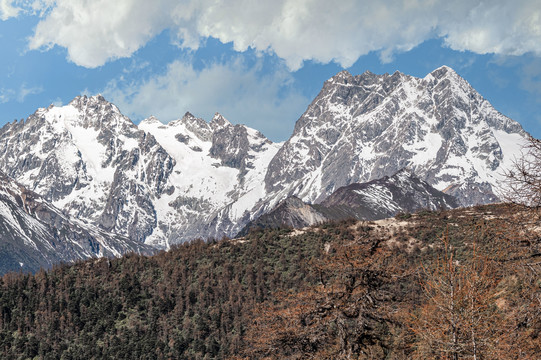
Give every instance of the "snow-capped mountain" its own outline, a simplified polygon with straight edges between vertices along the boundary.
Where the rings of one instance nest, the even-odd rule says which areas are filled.
[[[0,275],[12,270],[36,271],[42,268],[49,268],[55,263],[72,261],[91,257],[112,256],[119,256],[127,252],[151,254],[154,248],[123,236],[112,234],[95,226],[83,223],[81,220],[71,219],[36,193],[29,190],[0,173]]]
[[[502,169],[518,156],[526,134],[518,123],[500,114],[463,79],[448,67],[441,67],[421,79],[399,73],[380,75],[369,73],[353,76],[344,71],[326,81],[320,93],[297,122],[292,136],[284,143],[272,143],[257,131],[243,125],[233,125],[218,113],[209,123],[188,113],[184,117],[165,125],[153,116],[136,125],[103,97],[78,97],[66,106],[39,109],[25,121],[13,122],[0,129],[0,170],[45,198],[71,216],[96,225],[107,231],[128,236],[132,239],[167,248],[170,244],[198,238],[233,236],[250,221],[269,211],[288,196],[296,196],[307,203],[318,204],[340,187],[390,176],[406,166],[427,183],[456,197],[462,205],[492,202]]]
[[[309,202],[320,202],[339,187],[358,182],[364,182],[390,175],[407,166],[418,176],[436,188],[456,196],[463,206],[496,201],[494,193],[503,169],[511,163],[515,156],[520,156],[520,149],[526,134],[519,124],[498,112],[462,78],[449,67],[443,66],[421,79],[396,72],[392,75],[376,75],[369,72],[354,77],[345,70],[325,82],[322,90],[297,122],[293,134],[272,160],[266,178],[267,192],[283,195],[295,195]]]

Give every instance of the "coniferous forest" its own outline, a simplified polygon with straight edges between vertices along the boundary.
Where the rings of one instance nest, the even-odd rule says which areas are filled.
[[[242,239],[192,242],[152,256],[128,255],[118,259],[94,259],[39,272],[34,275],[9,273],[0,280],[0,359],[224,359],[290,358],[295,359],[539,359],[541,352],[541,223],[538,210],[500,204],[445,211],[423,211],[376,222],[350,221],[322,224],[301,230],[271,229],[252,232]]]

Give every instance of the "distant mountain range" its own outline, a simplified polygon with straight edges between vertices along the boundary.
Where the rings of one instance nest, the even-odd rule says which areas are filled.
[[[102,96],[78,97],[65,106],[41,108],[27,119],[5,125],[0,131],[0,171],[57,208],[70,221],[79,221],[112,236],[160,248],[196,238],[234,236],[250,222],[269,212],[286,199],[295,197],[328,219],[329,211],[359,216],[363,213],[391,215],[404,205],[388,197],[389,187],[369,182],[391,176],[405,168],[421,183],[455,197],[457,205],[467,206],[498,201],[496,194],[502,171],[518,155],[527,135],[518,123],[499,113],[463,79],[448,67],[442,66],[421,79],[400,73],[377,75],[368,72],[355,76],[343,71],[326,81],[321,91],[298,121],[290,138],[285,143],[273,143],[256,130],[243,125],[233,125],[218,113],[209,123],[188,113],[178,120],[163,124],[153,116],[136,125]],[[428,205],[435,201],[453,202],[424,189],[414,203]],[[378,207],[368,211],[371,198]]]

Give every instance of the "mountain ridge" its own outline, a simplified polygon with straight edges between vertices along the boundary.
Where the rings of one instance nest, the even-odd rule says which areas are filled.
[[[393,217],[399,213],[413,213],[420,210],[447,210],[459,207],[458,203],[453,197],[435,189],[425,182],[419,179],[409,169],[402,169],[391,176],[387,176],[364,183],[355,183],[340,187],[319,204],[312,204],[306,203],[294,195],[283,200],[270,211],[251,221],[236,235],[245,236],[251,229],[274,228],[286,227],[301,228],[328,221],[340,221],[349,219],[364,220],[370,221]]]
[[[266,176],[267,191],[291,193],[313,202],[320,201],[338,187],[354,182],[363,182],[391,174],[408,165],[432,185],[441,190],[456,182],[463,182],[464,192],[455,191],[463,205],[495,201],[496,197],[491,195],[491,189],[498,181],[494,170],[503,159],[500,144],[524,139],[525,133],[519,124],[499,113],[461,77],[446,65],[435,70],[422,79],[400,73],[377,75],[370,73],[354,76],[346,72],[342,72],[326,81],[321,91],[297,122],[293,134],[270,164],[271,170]],[[467,161],[462,174],[453,173],[463,159]],[[478,191],[467,191],[468,185],[479,187]],[[475,144],[475,139],[482,140],[481,149]],[[351,169],[336,176],[340,168]],[[460,176],[467,178],[467,182],[460,181]],[[487,177],[487,168],[492,168]],[[494,135],[493,131],[504,131]],[[285,177],[287,181],[278,182]],[[443,164],[447,168],[439,169]]]
[[[500,179],[498,173],[520,154],[520,146],[527,134],[519,124],[499,113],[461,77],[449,67],[443,66],[420,78],[399,73],[379,75],[368,72],[354,76],[344,70],[325,82],[321,91],[298,120],[290,138],[282,143],[273,143],[258,131],[244,125],[233,124],[217,112],[209,123],[188,112],[180,119],[164,124],[152,116],[136,125],[102,96],[78,97],[64,107],[40,108],[25,121],[6,124],[0,131],[0,169],[29,188],[41,194],[72,217],[85,220],[111,232],[118,233],[159,248],[169,248],[172,244],[198,238],[233,236],[249,222],[269,211],[285,198],[295,196],[306,202],[318,204],[340,187],[390,176],[405,167],[411,168],[419,178],[439,190],[447,189],[464,206],[498,201],[494,190]]]

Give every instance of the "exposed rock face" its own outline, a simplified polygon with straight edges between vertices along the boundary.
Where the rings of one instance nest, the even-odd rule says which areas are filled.
[[[364,182],[393,174],[404,167],[409,167],[421,178],[439,190],[449,188],[451,194],[456,195],[462,205],[471,205],[496,201],[495,190],[501,169],[512,160],[526,134],[518,123],[500,114],[465,81],[451,69],[444,66],[434,71],[421,80],[398,72],[391,75],[376,75],[368,72],[355,77],[344,71],[325,82],[322,90],[298,121],[293,134],[271,162],[266,178],[266,190],[270,193],[292,194],[310,202],[320,202],[338,188],[356,182]]]
[[[264,178],[269,161],[277,152],[281,144],[274,144],[257,131],[242,125],[233,125],[220,114],[216,114],[209,124],[187,112],[182,119],[171,122],[166,126],[149,118],[140,124],[139,128],[153,135],[175,160],[175,165],[168,183],[171,192],[162,195],[156,202],[158,225],[153,234],[146,241],[159,244],[164,239],[176,242],[201,237],[215,237],[230,236],[235,233],[250,219],[251,211],[266,195],[264,189]]]
[[[294,196],[291,196],[280,202],[274,209],[249,223],[236,235],[239,236],[245,236],[252,228],[272,228],[287,227],[300,228],[330,220],[329,217],[326,216],[312,205],[305,203],[300,199]]]
[[[78,220],[71,219],[36,193],[29,190],[0,173],[0,275],[10,271],[30,271],[34,272],[42,268],[46,269],[56,263],[103,256],[118,256],[128,252],[150,254],[154,251],[152,247],[126,237],[113,234]]]
[[[340,188],[318,205],[318,210],[324,208],[329,217],[336,217],[343,218],[352,217],[357,219],[370,220],[382,219],[393,216],[400,212],[414,212],[421,209],[433,210],[458,208],[458,202],[454,197],[437,190],[424,181],[418,178],[407,169],[404,169],[390,177],[386,176],[363,184],[356,183]]]

